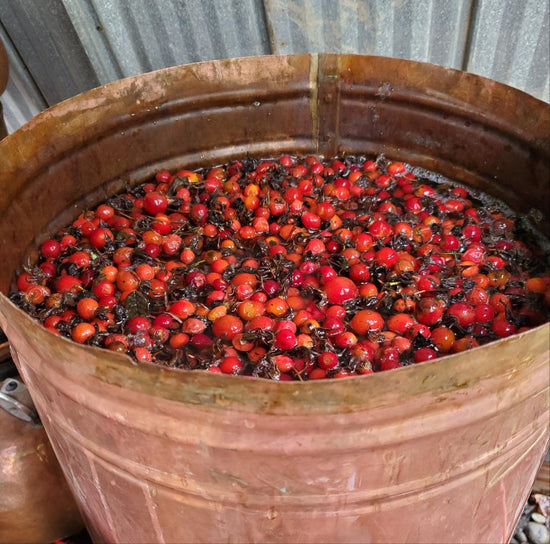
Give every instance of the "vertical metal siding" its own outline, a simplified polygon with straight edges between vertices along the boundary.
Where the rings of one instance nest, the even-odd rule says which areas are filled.
[[[549,30],[550,12],[549,1],[533,0],[480,0],[476,14],[470,58],[466,67],[468,71],[507,83],[548,101],[550,54],[550,34]]]
[[[102,84],[119,79],[123,77],[123,73],[115,56],[112,50],[110,42],[105,35],[104,30],[99,19],[98,13],[90,2],[79,0],[61,0],[64,7],[73,24],[76,33],[85,52],[91,63],[99,81]]]
[[[48,104],[50,105],[99,84],[97,77],[85,52],[75,32],[71,21],[61,2],[57,0],[9,0],[0,2],[0,19],[13,44]]]
[[[4,112],[4,117],[8,131],[11,133],[22,125],[31,118],[47,107],[47,105],[34,82],[30,76],[19,56],[1,25],[0,26],[0,38],[5,46],[9,61],[10,67],[10,75],[7,87],[1,98]]]
[[[109,81],[168,66],[211,59],[274,53],[335,52],[383,55],[435,63],[473,72],[510,84],[548,101],[550,56],[549,5],[547,1],[531,0],[141,0],[0,0],[0,22],[5,31],[4,39],[13,42],[14,50],[10,56],[12,79],[3,100],[10,131],[45,106]]]
[[[338,2],[331,0],[265,0],[266,11],[272,32],[272,46],[275,53],[316,52],[337,52],[371,54],[411,59],[461,68],[466,41],[471,5],[471,0],[456,1],[452,0],[417,0],[413,2],[383,0],[366,2],[362,0],[345,0]]]
[[[170,66],[209,59],[266,54],[270,52],[262,4],[253,0],[240,0],[236,2],[191,0],[92,0],[84,6],[81,0],[62,0],[73,22],[76,32],[88,53],[92,64],[103,83],[116,79]]]

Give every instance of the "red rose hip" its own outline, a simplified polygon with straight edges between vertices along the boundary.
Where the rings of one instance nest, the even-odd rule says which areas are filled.
[[[342,304],[356,298],[358,291],[356,284],[349,278],[342,276],[336,276],[335,278],[331,279],[323,286],[329,303],[332,304]]]

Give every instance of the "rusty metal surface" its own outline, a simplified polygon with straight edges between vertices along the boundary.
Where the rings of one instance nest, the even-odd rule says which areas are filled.
[[[281,383],[134,364],[124,356],[76,344],[50,334],[0,295],[0,323],[16,353],[16,359],[94,539],[99,542],[335,542],[495,542],[509,539],[548,445],[550,324],[469,352],[389,372],[344,380],[309,383]],[[0,197],[0,244],[7,249],[0,275],[0,288],[5,294],[26,248],[88,204],[97,201],[125,183],[141,181],[158,168],[217,163],[233,155],[357,151],[385,152],[490,191],[526,211],[533,207],[544,210],[549,198],[548,171],[550,122],[548,106],[516,90],[471,75],[419,63],[373,57],[304,55],[209,62],[165,70],[112,84],[63,103],[41,115],[0,144],[0,184],[8,189]],[[547,216],[540,226],[549,232]]]

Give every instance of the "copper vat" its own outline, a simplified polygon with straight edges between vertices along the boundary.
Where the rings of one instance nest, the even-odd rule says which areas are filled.
[[[93,539],[98,542],[292,542],[493,543],[508,542],[549,443],[549,324],[469,352],[389,372],[344,380],[304,383],[280,383],[196,372],[188,373],[132,362],[124,356],[79,345],[53,336],[0,296],[0,320]],[[287,152],[333,155],[343,152],[383,153],[425,167],[492,193],[517,209],[539,218],[538,227],[549,235],[550,165],[550,121],[549,106],[519,91],[480,77],[432,65],[377,57],[334,55],[302,55],[215,61],[172,68],[113,83],[80,95],[44,112],[0,144],[0,238],[4,263],[0,273],[0,291],[7,293],[15,270],[26,251],[73,215],[129,183],[139,183],[158,169],[211,164],[248,153],[267,156]]]

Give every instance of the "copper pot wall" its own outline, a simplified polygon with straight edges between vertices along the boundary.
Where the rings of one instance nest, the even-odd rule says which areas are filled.
[[[187,373],[133,362],[123,356],[75,344],[50,334],[1,296],[0,321],[16,353],[20,367],[94,540],[116,542],[503,542],[509,538],[548,444],[549,324],[463,354],[371,376],[312,383],[280,383],[196,372]],[[211,164],[242,154],[275,155],[284,151],[330,155],[345,152],[383,153],[435,170],[501,197],[519,210],[537,215],[548,207],[550,188],[548,181],[550,120],[548,106],[521,92],[486,79],[440,67],[400,60],[361,56],[301,55],[216,61],[173,68],[113,83],[71,99],[40,115],[0,144],[0,236],[4,265],[0,271],[0,289],[5,293],[26,250],[71,216],[126,184],[140,182],[158,169]],[[549,217],[543,215],[538,226],[549,234]]]

